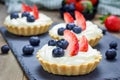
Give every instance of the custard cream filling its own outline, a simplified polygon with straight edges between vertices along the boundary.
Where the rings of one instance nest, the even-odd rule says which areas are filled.
[[[78,54],[74,56],[70,56],[69,53],[69,51],[65,50],[64,49],[65,53],[63,57],[57,57],[57,58],[52,56],[52,50],[57,46],[48,46],[48,44],[47,44],[45,45],[38,51],[38,55],[40,55],[40,57],[44,60],[49,62],[52,63],[58,64],[58,63],[62,65],[79,65],[83,63],[88,63],[94,61],[100,56],[101,56],[100,52],[95,49],[93,49],[93,48],[89,46],[89,48],[87,52],[78,52]]]
[[[98,28],[98,26],[89,21],[86,21],[86,30],[85,30],[78,34],[75,34],[79,40],[83,34],[84,35],[85,35],[88,40],[88,41],[92,38],[100,36],[102,36],[102,30]],[[58,35],[58,33],[57,32],[59,28],[64,27],[65,28],[66,27],[66,23],[62,23],[55,25],[49,32],[49,33],[54,35],[55,36],[59,36],[60,39],[64,38],[62,37],[64,36]]]
[[[50,18],[47,16],[41,13],[39,14],[39,18],[33,22],[27,22],[27,18],[25,17],[21,17],[21,13],[19,13],[19,18],[15,19],[10,19],[10,15],[6,17],[5,22],[4,23],[10,26],[24,27],[27,27],[25,26],[29,27],[36,26],[45,25],[52,22],[51,18]],[[34,13],[30,13],[31,15]]]

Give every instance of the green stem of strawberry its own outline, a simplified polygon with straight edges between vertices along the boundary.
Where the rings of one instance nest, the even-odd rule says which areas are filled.
[[[101,22],[101,24],[103,24],[107,18],[108,17],[112,14],[109,13],[101,17],[99,17],[99,19]]]

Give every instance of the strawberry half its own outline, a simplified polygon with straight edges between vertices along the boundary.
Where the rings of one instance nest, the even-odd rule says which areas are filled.
[[[36,20],[37,19],[39,18],[39,14],[38,9],[36,5],[34,5],[33,8],[33,14]]]
[[[77,25],[81,27],[83,31],[84,30],[86,29],[86,21],[84,17],[79,11],[75,11],[75,16]]]
[[[65,0],[66,4],[76,3],[76,0]]]
[[[83,35],[79,42],[79,51],[82,52],[80,51],[84,52],[87,52],[88,50],[88,41],[86,37],[84,36]]]
[[[84,10],[84,7],[80,1],[78,2],[76,2],[75,5],[75,9],[81,12]]]
[[[72,56],[77,55],[77,54],[79,50],[79,45],[78,40],[75,34],[69,30],[65,30],[64,32],[64,36],[65,40],[67,40],[69,43],[68,48],[67,46],[67,50],[69,51],[70,56]]]
[[[22,3],[22,12],[26,12],[24,11],[31,12],[32,10],[32,8],[24,3]]]
[[[67,23],[73,23],[74,21],[73,17],[69,14],[71,13],[65,12],[64,15],[64,21]]]

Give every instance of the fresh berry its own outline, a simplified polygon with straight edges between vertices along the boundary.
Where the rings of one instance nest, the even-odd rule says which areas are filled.
[[[96,5],[98,2],[98,0],[88,0],[91,1],[92,5]]]
[[[15,13],[11,13],[10,16],[11,19],[15,19],[19,18],[19,17],[18,13],[14,12]]]
[[[27,18],[27,22],[34,22],[35,20],[34,16],[33,15],[29,15]]]
[[[74,27],[73,27],[72,31],[73,29],[73,33],[74,32],[77,34],[81,33],[82,30],[81,27],[76,26]]]
[[[34,50],[33,46],[29,45],[25,45],[22,50],[23,50],[23,54],[25,55],[29,55],[33,54]]]
[[[75,9],[74,3],[71,3],[69,6],[69,11],[74,11]]]
[[[65,30],[64,32],[64,36],[65,40],[67,40],[69,44],[67,48],[68,52],[69,50],[69,55],[72,56],[77,55],[77,54],[79,50],[79,45],[78,40],[75,34],[69,30]]]
[[[38,46],[40,42],[40,41],[39,37],[35,36],[31,37],[30,37],[29,41],[32,46]]]
[[[10,49],[8,45],[4,45],[1,47],[1,51],[4,55],[4,53],[8,53],[9,49]]]
[[[25,11],[30,12],[32,11],[32,8],[24,3],[22,3],[22,12],[27,12]]]
[[[105,35],[107,30],[102,28],[103,29],[101,29],[103,34]]]
[[[22,17],[27,17],[31,14],[29,12],[22,12]]]
[[[86,21],[84,17],[80,12],[76,11],[75,12],[75,16],[77,25],[83,29],[81,30],[85,30],[86,28]]]
[[[73,23],[74,21],[73,17],[67,12],[65,12],[64,15],[64,21],[67,23]]]
[[[82,52],[87,52],[88,50],[88,41],[86,37],[84,36],[82,36],[79,42],[79,51]]]
[[[52,54],[53,57],[63,57],[64,55],[64,50],[62,48],[56,47],[57,48],[53,49]]]
[[[65,28],[62,27],[58,29],[58,33],[59,35],[63,35],[63,33],[65,29]]]
[[[70,10],[69,5],[67,4],[63,6],[63,8],[65,12],[69,12]]]
[[[38,9],[36,5],[34,5],[33,8],[33,14],[36,20],[37,19],[39,18],[39,14]]]
[[[75,5],[75,9],[81,12],[84,10],[84,7],[80,1],[78,2],[76,2]]]
[[[72,30],[75,25],[74,23],[69,23],[66,25],[66,29],[71,30]]]
[[[112,41],[109,45],[111,50],[112,48],[115,49],[117,48],[117,42],[115,41]]]
[[[65,0],[66,5],[67,4],[76,3],[76,0]]]
[[[107,50],[105,54],[107,59],[112,60],[113,58],[114,60],[117,55],[117,53],[115,49],[110,49],[108,50]]]
[[[56,41],[54,40],[49,40],[48,42],[48,46],[56,46]]]
[[[63,39],[57,41],[57,46],[63,49],[66,49],[69,43],[67,43],[69,42]]]

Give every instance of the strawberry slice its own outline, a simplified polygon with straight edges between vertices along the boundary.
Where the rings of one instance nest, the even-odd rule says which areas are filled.
[[[69,14],[71,13],[65,12],[64,15],[64,21],[67,23],[73,23],[74,21],[73,17]]]
[[[75,16],[77,25],[81,27],[83,31],[84,30],[86,29],[86,21],[84,17],[79,11],[75,11]]]
[[[67,46],[67,50],[69,51],[70,56],[72,56],[77,55],[77,54],[79,50],[79,45],[78,40],[75,34],[69,30],[65,30],[64,32],[64,36],[65,40],[67,40],[69,43],[68,48]]]
[[[32,10],[32,8],[24,3],[22,3],[22,12],[26,12],[24,11],[31,12]]]
[[[36,20],[37,19],[39,18],[39,14],[38,9],[36,5],[34,5],[33,8],[33,14]]]
[[[79,42],[79,51],[86,52],[88,51],[88,41],[86,37],[84,36],[83,35]]]

